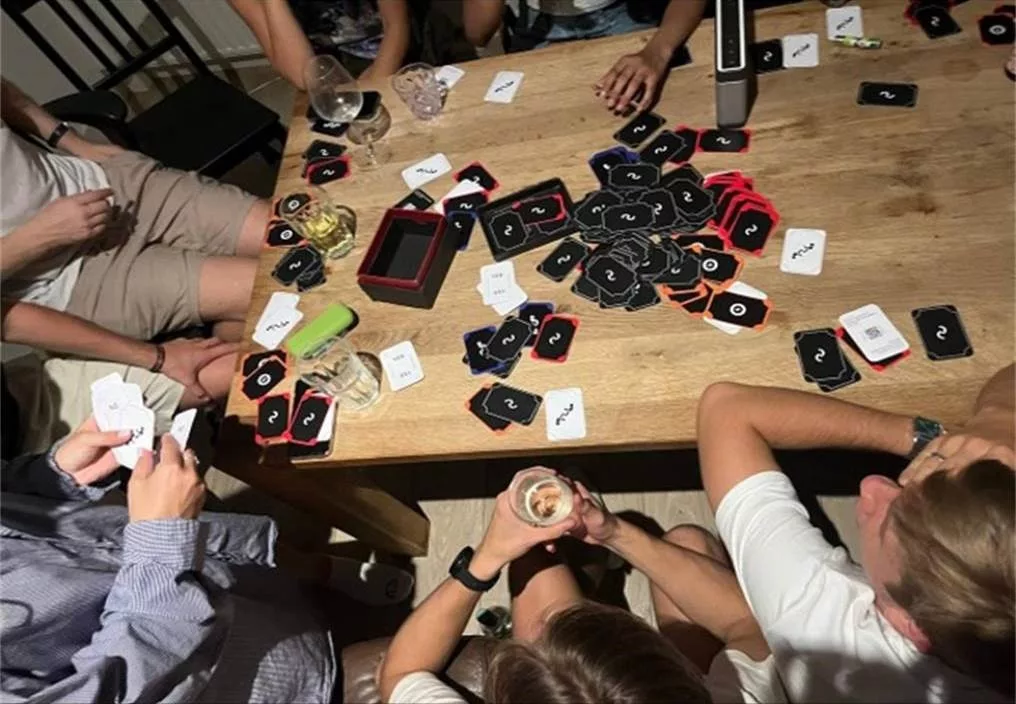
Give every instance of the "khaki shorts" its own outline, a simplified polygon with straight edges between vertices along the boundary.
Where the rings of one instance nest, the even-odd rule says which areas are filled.
[[[159,334],[201,324],[198,295],[201,265],[210,256],[234,255],[243,222],[257,198],[232,185],[223,184],[195,173],[169,169],[141,154],[130,151],[100,162],[122,213],[110,227],[105,241],[85,255],[67,312],[134,339],[148,340]]]
[[[58,440],[64,437],[86,420],[92,412],[90,387],[93,382],[111,373],[119,373],[126,383],[136,383],[141,389],[145,404],[155,412],[155,431],[157,435],[168,432],[184,391],[183,385],[165,376],[122,364],[87,360],[47,358],[38,353],[31,353],[4,363],[4,380],[11,395],[17,403],[22,439],[21,454],[44,453]]]

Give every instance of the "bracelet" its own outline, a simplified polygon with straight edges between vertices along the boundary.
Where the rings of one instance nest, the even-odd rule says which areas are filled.
[[[61,122],[53,131],[46,140],[46,144],[50,147],[55,149],[62,138],[70,129],[70,126],[65,122]]]
[[[166,356],[165,347],[161,344],[156,344],[155,346],[157,355],[156,360],[149,370],[154,373],[158,373],[161,372]]]

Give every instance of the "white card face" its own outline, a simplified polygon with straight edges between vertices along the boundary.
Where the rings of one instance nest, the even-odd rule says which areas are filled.
[[[130,431],[132,435],[128,442],[118,447],[113,449],[114,456],[123,466],[134,469],[139,458],[139,451],[143,449],[152,450],[154,446],[154,429],[155,417],[153,411],[143,406],[129,405],[120,412],[117,423],[117,429]]]
[[[578,388],[567,388],[548,391],[544,396],[547,436],[549,441],[558,441],[582,439],[587,434],[582,391]]]
[[[514,97],[522,82],[524,74],[522,72],[508,71],[500,71],[495,76],[485,96],[485,101],[489,102],[504,103],[509,103],[513,101]]]
[[[405,341],[380,352],[379,358],[392,391],[399,391],[420,381],[424,378],[422,366],[414,347],[410,341]]]
[[[503,301],[496,303],[491,306],[498,315],[504,317],[525,303],[528,299],[528,295],[521,287],[516,284],[508,296]],[[482,284],[478,284],[476,290],[482,295],[483,291]]]
[[[449,89],[453,88],[456,83],[464,76],[465,71],[455,66],[447,65],[437,70],[435,74],[437,79],[443,83]]]
[[[900,354],[910,348],[909,344],[877,304],[870,304],[839,316],[839,321],[864,355],[871,362],[879,362],[889,357]]]
[[[451,171],[451,164],[444,154],[438,153],[404,169],[402,175],[404,181],[410,190],[414,190],[435,179]]]
[[[780,270],[786,273],[813,276],[819,275],[822,270],[827,232],[817,229],[788,228],[785,233],[784,243],[781,257]]]
[[[335,416],[338,405],[338,401],[334,400],[329,407],[317,437],[315,441],[320,442],[330,441],[334,432],[335,424]]]
[[[285,310],[295,309],[299,302],[300,298],[299,294],[284,292],[275,292],[270,297],[255,327],[255,331],[261,329],[268,320],[279,312]]]
[[[819,38],[817,34],[811,34],[803,34],[787,35],[782,38],[783,59],[785,68],[807,68],[819,66]]]
[[[443,203],[445,200],[484,191],[484,189],[476,182],[469,180],[464,180],[458,183],[438,200],[435,203],[432,207],[435,211],[443,215],[444,211]]]
[[[511,260],[483,266],[480,271],[481,292],[484,304],[493,305],[508,299],[514,290],[516,284],[514,266]]]
[[[186,448],[193,425],[197,413],[197,409],[189,409],[178,414],[173,418],[170,430],[169,432],[179,445],[181,450]]]
[[[858,5],[838,8],[830,8],[826,10],[827,38],[831,40],[838,36],[864,37],[863,29],[862,10]]]
[[[292,332],[303,317],[303,313],[295,309],[281,309],[258,326],[252,337],[253,341],[270,350],[278,348],[287,335]]]

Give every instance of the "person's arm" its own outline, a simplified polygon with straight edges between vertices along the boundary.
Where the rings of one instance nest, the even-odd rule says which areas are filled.
[[[313,50],[307,37],[292,11],[287,0],[228,0],[229,4],[251,29],[273,67],[288,81],[302,91],[306,88],[303,72],[305,66],[313,55]]]
[[[686,42],[701,21],[707,0],[671,0],[666,9],[659,28],[641,51],[621,57],[615,64],[594,86],[597,93],[605,102],[608,109],[620,112],[626,111],[641,88],[642,95],[635,107],[639,110],[646,110],[655,99],[674,52]]]
[[[463,3],[463,23],[464,35],[471,45],[475,47],[483,47],[487,45],[501,26],[505,2],[504,0],[472,0]]]
[[[383,701],[388,701],[399,682],[407,675],[418,672],[438,673],[443,669],[460,638],[464,628],[481,595],[467,588],[454,578],[448,578],[407,618],[392,640],[378,674],[378,684]],[[513,560],[524,554],[533,546],[555,540],[574,527],[578,520],[573,516],[551,527],[539,528],[525,524],[512,512],[507,492],[502,492],[497,498],[494,514],[483,540],[473,556],[468,570],[474,577],[485,581],[491,579]]]
[[[408,0],[385,0],[378,5],[383,27],[383,35],[377,55],[371,65],[359,78],[366,80],[390,76],[398,71],[402,65],[411,42],[411,18]]]
[[[752,475],[778,469],[772,449],[788,449],[837,448],[882,451],[904,456],[912,449],[912,417],[877,410],[809,393],[788,389],[757,387],[721,382],[707,388],[699,401],[697,434],[701,471],[706,492],[714,512],[732,488]]]

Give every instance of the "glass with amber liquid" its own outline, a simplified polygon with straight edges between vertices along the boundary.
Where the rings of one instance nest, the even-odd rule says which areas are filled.
[[[356,223],[355,213],[348,207],[335,204],[322,189],[315,189],[312,199],[294,213],[286,216],[286,220],[309,242],[328,258],[337,259],[347,255],[352,249],[355,243]]]

